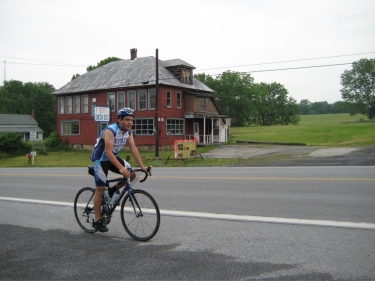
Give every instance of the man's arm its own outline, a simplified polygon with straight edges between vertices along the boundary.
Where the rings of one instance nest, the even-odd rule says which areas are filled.
[[[134,138],[132,133],[129,137],[129,138],[127,141],[127,145],[128,145],[131,152],[135,160],[138,164],[141,169],[147,173],[148,173],[147,168],[143,163],[141,157],[137,148],[135,144]]]

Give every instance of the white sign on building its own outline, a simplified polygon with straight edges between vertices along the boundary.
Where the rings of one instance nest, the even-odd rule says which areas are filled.
[[[94,120],[98,122],[109,122],[110,120],[110,109],[109,107],[105,107],[95,106],[95,109]]]

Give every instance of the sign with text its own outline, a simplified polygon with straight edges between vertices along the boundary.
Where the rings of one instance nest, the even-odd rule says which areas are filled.
[[[94,120],[98,122],[109,122],[110,120],[110,109],[109,107],[105,107],[95,106],[94,109]]]
[[[174,157],[175,159],[182,158],[195,158],[197,153],[196,150],[196,141],[188,140],[175,140],[174,145]]]

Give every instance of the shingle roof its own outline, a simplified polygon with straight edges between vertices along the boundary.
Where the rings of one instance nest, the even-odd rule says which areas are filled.
[[[64,86],[54,92],[55,95],[100,90],[113,89],[126,87],[143,86],[146,81],[150,85],[156,84],[155,70],[156,66],[156,58],[151,56],[149,57],[138,58],[134,60],[121,60],[112,62],[81,75]],[[183,66],[190,68],[195,68],[195,67],[179,59],[164,61],[159,60],[159,84],[169,85],[192,90],[214,93],[214,91],[198,80],[193,77],[193,85],[181,83],[166,67]]]
[[[43,130],[38,127],[38,123],[36,121],[31,115],[9,114],[0,114],[0,132],[13,132],[17,133],[32,132],[43,132]]]

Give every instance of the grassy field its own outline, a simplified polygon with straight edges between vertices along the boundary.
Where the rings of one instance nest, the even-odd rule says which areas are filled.
[[[350,116],[349,114],[325,114],[323,115],[306,115],[300,116],[301,120],[298,125],[257,127],[241,127],[231,128],[231,137],[228,141],[233,145],[237,140],[246,141],[271,142],[304,143],[311,146],[332,146],[336,147],[345,146],[360,146],[375,145],[375,122],[366,121],[366,117],[363,115]]]
[[[326,115],[313,115],[301,116],[301,122],[297,125],[258,127],[231,127],[231,136],[228,143],[235,144],[237,140],[245,141],[303,143],[312,146],[346,147],[375,146],[375,123],[366,121],[365,116],[358,115],[352,116],[348,114],[330,114]],[[159,167],[182,167],[207,166],[240,165],[243,159],[190,159],[186,161],[186,165],[182,160],[173,160],[174,150],[159,151],[159,158],[155,159],[155,152],[141,152],[144,164]],[[91,164],[90,158],[90,151],[85,151],[76,150],[72,151],[48,152],[46,156],[38,152],[33,167],[83,167]],[[30,167],[27,157],[25,155],[16,157],[0,159],[0,167]],[[209,146],[205,147],[198,147],[197,151],[202,154],[214,148],[214,146]],[[120,157],[125,158],[131,152],[121,150]],[[263,159],[251,159],[254,163]],[[136,165],[133,159],[129,163]],[[170,160],[166,163],[169,156]]]

